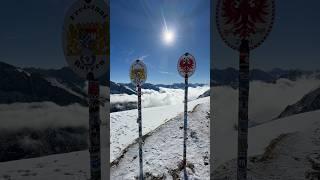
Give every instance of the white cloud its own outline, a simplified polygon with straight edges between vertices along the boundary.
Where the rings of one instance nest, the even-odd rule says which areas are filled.
[[[273,84],[256,81],[250,83],[249,110],[249,119],[259,123],[268,122],[280,114],[287,106],[297,102],[299,100],[306,94],[319,87],[320,81],[311,79],[301,79],[296,81],[292,81],[285,79],[279,79],[276,84]],[[237,132],[234,128],[234,126],[238,121],[238,90],[227,87],[214,87],[211,91],[213,95],[211,110],[213,117],[214,128],[212,136],[216,139],[213,143],[215,147],[214,152],[216,155],[215,163],[217,168],[222,163],[236,157],[237,141]],[[275,137],[275,131],[279,132],[279,128],[275,127],[274,129],[268,128],[262,128],[266,130],[262,133],[259,125],[258,127],[249,129],[249,143],[251,141],[258,140],[254,146],[249,146],[249,152],[258,152],[256,151],[262,149],[266,146],[261,146],[269,143],[271,139],[265,137]],[[289,123],[286,127],[293,127]],[[261,127],[269,127],[268,125],[264,126]],[[268,133],[264,132],[268,130]]]
[[[4,104],[0,105],[1,123],[0,128],[12,129],[29,128],[40,129],[50,127],[64,127],[69,126],[74,127],[83,126],[87,127],[89,122],[89,117],[88,108],[77,104],[66,106],[60,106],[51,102],[34,102],[32,103],[17,103],[5,105]],[[107,117],[106,114],[106,107],[100,107],[100,116],[102,121],[105,121]]]
[[[167,71],[159,71],[159,73],[164,74],[171,74],[169,75],[173,74]]]
[[[146,89],[142,89],[142,106],[145,107],[151,107],[168,105],[172,105],[183,102],[184,98],[184,91],[185,90],[181,89],[160,88],[159,92],[154,90]],[[119,94],[112,94],[110,98],[111,102],[111,103],[122,102],[136,102],[137,100],[137,96],[135,95]],[[194,88],[190,87],[188,89],[188,98],[189,100],[193,100],[195,99],[206,91],[209,90],[209,86],[206,86],[202,87],[198,87]]]
[[[306,94],[314,89],[319,87],[320,81],[311,79],[301,79],[297,81],[292,81],[285,79],[279,79],[276,84],[264,83],[265,82],[255,81],[250,83],[249,108],[249,119],[256,122],[261,122],[268,121],[278,116],[287,106],[295,103],[299,100]],[[217,131],[227,131],[233,128],[233,124],[237,123],[238,111],[238,90],[227,87],[222,86],[218,87],[214,87],[212,90],[213,94],[213,109],[211,110],[215,115],[215,125]]]

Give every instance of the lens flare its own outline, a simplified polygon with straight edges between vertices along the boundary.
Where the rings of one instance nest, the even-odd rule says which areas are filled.
[[[165,43],[169,45],[173,43],[174,42],[174,38],[175,38],[174,32],[173,32],[169,30],[165,30],[163,34],[163,39]]]

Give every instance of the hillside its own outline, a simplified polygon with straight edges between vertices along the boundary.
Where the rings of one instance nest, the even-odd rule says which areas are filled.
[[[47,156],[43,157],[6,162],[0,163],[0,176],[6,180],[13,179],[27,179],[40,180],[44,179],[53,180],[59,179],[64,180],[74,179],[81,180],[87,180],[89,177],[89,154],[87,150],[81,151]],[[148,138],[145,143],[145,150],[149,149],[155,151],[149,153],[145,152],[146,162],[159,162],[160,159],[153,158],[161,158],[166,156],[165,151],[157,155],[156,148],[147,147],[157,142],[156,145],[171,146],[172,149],[167,149],[169,151],[175,149],[177,154],[172,154],[175,158],[170,161],[162,161],[168,164],[159,164],[161,168],[169,167],[172,168],[172,176],[179,176],[179,165],[180,159],[177,155],[182,152],[182,132],[180,127],[182,126],[182,119],[181,112],[184,107],[180,103],[181,109],[169,106],[150,108],[146,108],[144,114],[144,134],[148,134]],[[203,98],[190,102],[189,111],[189,135],[191,140],[189,146],[188,156],[191,176],[198,177],[206,177],[209,173],[208,157],[209,139],[208,133],[209,119],[209,98]],[[111,139],[111,151],[114,155],[112,161],[119,158],[119,156],[120,150],[126,148],[134,153],[125,153],[122,160],[119,163],[117,167],[126,168],[122,164],[125,159],[130,158],[137,152],[135,141],[137,135],[136,111],[123,111],[125,112],[111,113],[111,127],[118,120],[117,127],[111,134],[117,135]],[[102,146],[105,147],[107,142],[104,138],[106,134],[106,128],[103,124],[101,127]],[[106,153],[103,153],[102,158],[102,166],[106,168]],[[119,170],[111,169],[111,173],[115,173],[113,178],[122,177],[118,174]],[[164,117],[154,116],[156,113],[161,115],[163,111],[170,112]],[[129,134],[122,134],[120,137],[118,133],[122,132],[129,127],[133,130],[126,130]],[[146,177],[151,175],[148,171],[148,165],[146,165]],[[164,138],[167,138],[168,144],[161,143]],[[198,159],[198,153],[203,155],[203,159]],[[126,125],[127,122],[132,122],[132,127],[130,124]],[[103,174],[103,179],[106,179],[106,174]],[[157,147],[160,149],[166,149],[165,147]],[[152,175],[157,174],[151,170]],[[129,175],[131,178],[135,173]],[[170,133],[169,137],[164,137]],[[196,106],[198,103],[203,105]],[[101,150],[105,152],[105,148]]]
[[[319,162],[320,156],[319,150],[320,146],[320,122],[317,120],[320,115],[320,111],[312,111],[314,112],[304,113],[280,119],[254,127],[249,129],[249,147],[248,151],[249,155],[248,168],[248,177],[254,179],[291,179],[293,180],[308,179],[312,180],[320,178],[320,172],[318,168],[320,164]],[[224,161],[222,164],[222,159],[215,161],[218,162],[214,172],[215,179],[221,180],[224,179],[236,179],[236,148],[228,147],[232,150],[224,153]],[[231,145],[236,146],[236,137],[224,140]]]
[[[4,63],[0,63],[0,104],[8,104],[18,102],[41,102],[50,101],[62,106],[69,105],[74,103],[78,103],[85,106],[87,104],[85,99],[85,95],[82,91],[73,90],[72,88],[68,88],[63,82],[60,82],[55,79],[49,79],[37,73],[30,73],[17,67]]]

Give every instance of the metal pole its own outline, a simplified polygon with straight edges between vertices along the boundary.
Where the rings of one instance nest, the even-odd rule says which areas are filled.
[[[138,115],[139,131],[139,163],[140,171],[139,180],[143,180],[143,162],[142,145],[143,142],[142,137],[142,125],[141,108],[141,86],[139,85],[137,85],[138,93]]]
[[[184,179],[187,180],[188,180],[188,178],[186,168],[186,162],[187,164],[186,155],[186,151],[187,135],[187,114],[188,108],[187,110],[188,93],[188,77],[189,76],[185,75],[185,89],[184,106],[184,142],[183,149],[184,147],[183,152],[183,158],[184,174]]]
[[[247,178],[247,160],[248,138],[248,110],[249,88],[249,49],[248,40],[242,40],[240,47],[240,51],[239,74],[239,99],[238,126],[238,156],[237,163],[238,167],[237,174],[237,180],[246,180]]]
[[[101,167],[100,140],[100,117],[99,110],[100,112],[99,99],[99,83],[98,81],[94,79],[93,75],[89,76],[88,75],[89,87],[88,85],[89,106],[89,137],[90,141],[89,148],[90,156],[91,180],[101,180]]]

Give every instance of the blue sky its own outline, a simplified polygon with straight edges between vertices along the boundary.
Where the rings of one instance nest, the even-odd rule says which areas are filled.
[[[209,0],[194,1],[194,0],[136,0],[119,0],[111,2],[111,80],[117,82],[129,82],[128,71],[131,63],[138,58],[144,60],[148,70],[148,77],[147,82],[154,83],[163,83],[168,84],[185,81],[177,73],[176,65],[179,57],[186,52],[193,54],[197,62],[197,68],[195,74],[190,78],[190,82],[208,83],[210,76],[209,72],[210,46],[210,11]],[[174,31],[176,37],[172,44],[168,45],[163,40],[163,33],[166,24],[168,29]]]
[[[136,58],[143,57],[148,66],[149,72],[148,82],[170,83],[183,81],[178,75],[176,68],[176,63],[180,55],[187,51],[194,55],[198,63],[198,67],[195,74],[190,78],[190,82],[209,82],[209,0],[111,0],[111,79],[120,82],[128,82],[128,71],[130,63]],[[14,0],[2,1],[0,8],[0,61],[24,67],[28,66],[46,68],[60,68],[67,65],[64,58],[61,43],[61,31],[65,12],[74,0],[34,0],[30,1]],[[277,67],[287,69],[295,68],[306,69],[320,69],[320,61],[319,57],[320,47],[319,0],[311,0],[304,2],[296,0],[286,1],[276,0],[276,17],[273,29],[265,43],[251,52],[251,68],[270,69]],[[217,68],[238,67],[238,53],[225,45],[221,40],[214,27],[213,35],[214,39],[213,54],[213,66]],[[171,46],[166,46],[162,41],[161,36],[163,28],[163,15],[169,28],[175,29],[177,36],[175,43]]]

